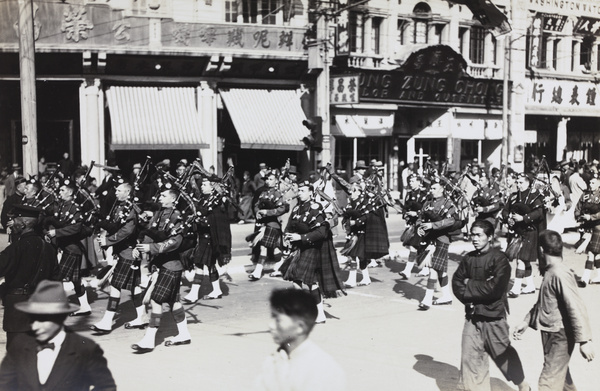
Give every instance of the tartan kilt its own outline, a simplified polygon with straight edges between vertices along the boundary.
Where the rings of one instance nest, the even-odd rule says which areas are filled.
[[[151,295],[151,300],[152,300],[159,304],[167,303],[171,305],[179,301],[179,293],[182,275],[183,271],[172,271],[164,268],[160,268],[156,283]]]
[[[265,228],[265,232],[263,237],[260,241],[259,244],[267,248],[282,248],[282,233],[280,229],[271,227],[267,225]]]
[[[526,262],[533,262],[537,261],[538,257],[538,230],[530,230],[523,233],[519,235],[522,239],[522,243],[517,259]]]
[[[334,298],[338,297],[338,293],[346,294],[343,288],[343,283],[340,277],[340,270],[336,252],[333,241],[330,237],[322,243],[320,254],[321,252],[321,259],[317,273],[318,280],[322,295],[326,298]]]
[[[592,235],[589,243],[586,249],[587,252],[591,252],[596,255],[596,254],[600,254],[600,231],[599,231],[595,229],[592,231]]]
[[[60,279],[63,281],[70,281],[76,284],[80,284],[81,280],[81,275],[80,271],[81,267],[82,255],[78,254],[71,253],[67,251],[63,251],[63,252],[59,266],[60,274]]]
[[[202,268],[205,266],[209,267],[214,264],[213,255],[213,251],[210,236],[200,236],[196,245],[193,256],[194,263],[197,267]]]
[[[406,247],[413,246],[412,241],[412,240],[415,234],[416,236],[416,229],[414,225],[408,225],[402,234],[400,238],[401,243]]]
[[[317,282],[317,269],[320,269],[320,262],[321,252],[320,248],[315,247],[311,247],[300,251],[299,255],[291,260],[284,275],[284,279],[290,281],[301,281],[305,284],[310,286]]]
[[[366,221],[365,246],[365,256],[369,259],[377,259],[389,254],[389,237],[383,209],[379,209],[373,213],[369,213]]]
[[[448,255],[449,243],[445,243],[438,240],[434,241],[435,249],[432,255],[431,264],[431,268],[437,271],[447,272],[448,264]],[[419,265],[424,261],[427,255],[427,251],[424,251],[426,247],[422,247],[417,255],[416,261]]]
[[[133,292],[134,288],[141,284],[141,274],[140,267],[141,261],[137,261],[120,257],[115,268],[110,283],[112,287],[120,290],[124,289]]]
[[[356,259],[357,258],[362,260],[367,258],[365,253],[366,249],[365,240],[365,233],[357,233],[356,236],[356,242],[353,247],[351,238],[345,242],[344,248],[340,251],[342,255],[352,258]]]

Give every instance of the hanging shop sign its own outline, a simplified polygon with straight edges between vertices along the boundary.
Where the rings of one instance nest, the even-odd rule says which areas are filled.
[[[542,30],[545,32],[562,32],[568,18],[566,15],[562,15],[547,13],[537,13],[535,17],[541,17],[543,21],[542,26]]]
[[[330,104],[334,105],[355,104],[359,103],[359,74],[355,75],[342,75],[330,78]]]
[[[600,19],[591,18],[587,17],[579,17],[575,25],[573,30],[575,34],[590,35],[600,36]]]
[[[540,63],[541,53],[542,44],[541,43],[543,38],[542,35],[543,31],[542,28],[544,19],[540,14],[536,14],[532,22],[531,32],[530,37],[530,44],[529,63],[531,67],[538,67]]]
[[[535,80],[527,79],[525,83],[527,94],[527,98],[526,102],[528,106],[535,106],[539,107],[543,106],[557,108],[586,109],[597,109],[600,105],[600,86],[591,82],[580,82],[561,80],[543,80],[539,79]]]
[[[36,30],[36,47],[49,47],[70,50],[92,49],[96,48],[106,50],[107,47],[120,47],[119,50],[148,50],[151,43],[151,35],[156,37],[157,42],[152,42],[154,50],[159,50],[187,52],[191,50],[203,50],[217,52],[221,50],[235,50],[239,52],[262,53],[276,52],[296,57],[306,56],[305,39],[305,29],[300,27],[256,25],[190,23],[180,23],[167,18],[161,19],[129,15],[123,11],[100,5],[54,2],[37,2],[35,16]],[[0,49],[4,47],[18,47],[18,32],[14,27],[18,20],[18,3],[14,1],[0,2]]]
[[[574,16],[588,15],[593,16],[600,16],[600,3],[596,0],[581,0],[577,1],[567,0],[528,0],[528,8],[532,10],[538,10],[542,12],[549,12],[560,13],[561,15]]]
[[[502,80],[486,79],[479,79],[471,77],[465,72],[466,63],[462,56],[446,45],[436,45],[414,52],[407,60],[400,69],[387,71],[360,69],[359,96],[361,102],[381,102],[415,104],[429,104],[447,106],[464,106],[490,108],[500,108],[502,104],[502,93],[503,89]]]

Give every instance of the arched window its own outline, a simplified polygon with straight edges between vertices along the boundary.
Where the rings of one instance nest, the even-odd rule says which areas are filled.
[[[418,3],[413,10],[413,43],[418,44],[423,44],[428,43],[429,22],[431,18],[431,9],[429,5],[425,3]]]

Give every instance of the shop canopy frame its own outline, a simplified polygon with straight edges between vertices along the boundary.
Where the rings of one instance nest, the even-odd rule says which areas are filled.
[[[111,127],[111,146],[112,150],[179,149],[183,150],[209,148],[209,144],[203,141],[200,117],[197,107],[197,96],[195,87],[146,87],[112,86],[107,88],[106,93],[110,115]]]
[[[228,111],[240,141],[240,147],[244,149],[257,149],[302,151],[306,148],[302,140],[310,132],[302,123],[307,118],[301,106],[300,93],[296,90],[270,89],[220,88],[219,93]]]

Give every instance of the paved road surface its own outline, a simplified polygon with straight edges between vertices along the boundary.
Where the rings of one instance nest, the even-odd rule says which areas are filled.
[[[231,280],[222,280],[224,298],[185,306],[193,340],[190,346],[166,347],[162,344],[149,354],[135,355],[129,346],[142,338],[144,332],[139,330],[125,330],[122,325],[135,317],[133,307],[127,298],[115,320],[115,331],[105,336],[93,336],[87,327],[102,318],[107,302],[107,292],[91,293],[93,313],[89,318],[69,319],[69,326],[85,335],[91,336],[102,346],[120,390],[165,390],[169,389],[248,390],[264,360],[275,348],[267,328],[269,319],[268,296],[272,288],[290,286],[279,278],[265,277],[257,282],[249,282],[244,272],[251,269],[247,248],[242,238],[252,231],[252,225],[232,225],[234,240],[233,258],[230,269]],[[327,324],[316,326],[311,336],[317,343],[336,358],[347,372],[350,390],[391,390],[450,391],[456,389],[460,359],[460,342],[464,316],[463,306],[457,301],[449,306],[434,307],[426,312],[417,311],[417,306],[424,293],[426,279],[414,276],[406,283],[396,273],[404,268],[402,261],[387,260],[381,268],[370,269],[372,281],[371,286],[349,289],[346,296],[326,301]],[[540,372],[543,358],[539,332],[528,330],[523,339],[514,343],[521,357],[528,379],[535,385]],[[571,361],[571,370],[579,391],[594,391],[598,389],[597,375],[600,371],[600,357],[587,364],[576,350]],[[600,330],[600,284],[579,290],[588,304],[593,330]],[[537,295],[527,295],[511,301],[510,325],[516,325],[534,303]],[[397,214],[388,218],[393,252],[405,260],[407,253],[398,242],[403,223]],[[450,274],[455,270],[461,253],[472,249],[469,243],[458,241],[451,245]],[[493,363],[490,367],[494,391],[517,389],[513,384],[507,383]],[[177,333],[171,316],[166,316],[157,337],[160,342]],[[566,250],[566,263],[580,274],[584,260],[570,248]],[[0,332],[0,358],[5,355],[5,336]],[[6,246],[6,235],[0,235],[0,250]],[[564,235],[567,242],[574,243],[575,234]],[[209,293],[208,282],[200,294]],[[600,356],[600,343],[596,342],[596,354]],[[181,293],[186,294],[188,287],[184,286]]]

